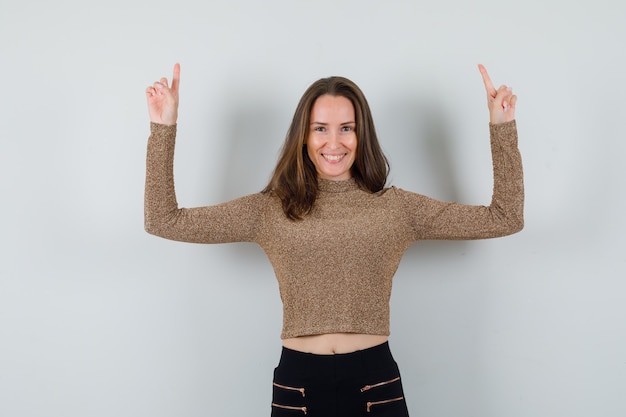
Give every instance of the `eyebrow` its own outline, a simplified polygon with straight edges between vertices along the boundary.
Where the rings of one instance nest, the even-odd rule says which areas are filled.
[[[309,124],[313,125],[315,124],[320,125],[326,126],[329,123],[313,121]],[[352,124],[356,124],[356,122],[354,121],[346,121],[348,122],[344,122],[340,123],[341,126],[346,125]]]

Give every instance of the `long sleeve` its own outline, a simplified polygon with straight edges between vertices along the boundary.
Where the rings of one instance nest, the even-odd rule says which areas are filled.
[[[175,192],[173,169],[174,153],[176,133],[176,126],[168,126],[151,123],[147,149],[145,196],[144,203],[144,227],[148,233],[172,240],[200,243],[221,243],[241,241],[254,241],[263,212],[269,197],[263,194],[254,194],[216,205],[193,208],[179,208]]]
[[[475,206],[439,201],[422,195],[401,190],[396,190],[404,200],[404,206],[416,240],[427,239],[478,239],[498,237],[512,234],[521,230],[524,225],[523,213],[524,201],[524,192],[522,162],[518,146],[516,122],[512,121],[502,124],[490,125],[490,136],[493,165],[493,194],[490,206]]]

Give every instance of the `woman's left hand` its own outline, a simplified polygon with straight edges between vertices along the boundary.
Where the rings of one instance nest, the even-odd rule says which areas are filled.
[[[478,67],[481,73],[487,94],[487,101],[490,114],[490,120],[491,124],[497,124],[511,121],[515,119],[515,108],[517,100],[517,96],[512,93],[512,88],[505,85],[500,86],[498,89],[495,89],[485,67],[481,63]]]
[[[180,64],[175,64],[171,86],[169,86],[167,78],[162,78],[146,89],[146,94],[148,105],[149,114],[151,122],[168,125],[176,125],[178,116],[179,96],[180,72]]]

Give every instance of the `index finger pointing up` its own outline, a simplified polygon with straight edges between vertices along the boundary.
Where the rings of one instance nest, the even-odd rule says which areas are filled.
[[[180,63],[175,63],[173,71],[173,75],[171,89],[175,91],[178,91],[180,80]]]
[[[482,77],[485,87],[487,93],[489,97],[494,98],[496,97],[497,91],[493,85],[493,84],[489,76],[485,67],[481,64],[479,64],[478,67]]]

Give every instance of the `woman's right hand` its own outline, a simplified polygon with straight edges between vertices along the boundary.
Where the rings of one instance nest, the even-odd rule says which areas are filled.
[[[167,78],[162,78],[146,89],[146,94],[150,119],[150,122],[167,125],[174,125],[177,123],[179,96],[180,70],[180,64],[176,63],[174,67],[171,86],[169,86]]]

